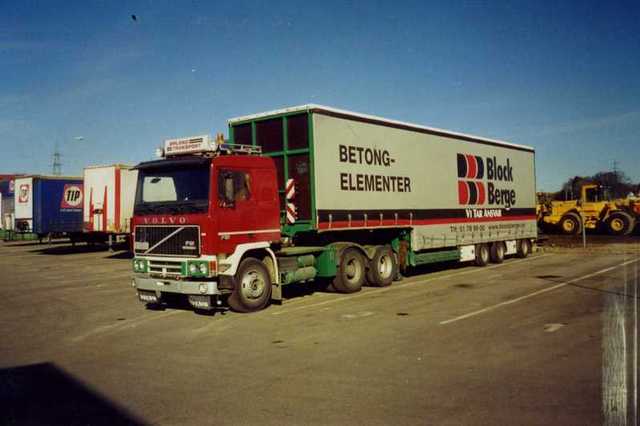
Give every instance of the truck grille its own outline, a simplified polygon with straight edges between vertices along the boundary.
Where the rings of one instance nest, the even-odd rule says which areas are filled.
[[[178,261],[171,261],[149,260],[149,274],[156,276],[163,276],[161,277],[169,276],[173,277],[180,276],[182,271],[182,262]]]
[[[185,257],[196,257],[200,255],[200,249],[199,226],[136,226],[135,233],[134,251],[136,255],[167,255]]]

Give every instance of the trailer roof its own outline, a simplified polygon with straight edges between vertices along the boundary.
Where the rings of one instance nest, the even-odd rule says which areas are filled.
[[[130,165],[118,163],[116,164],[94,165],[86,166],[85,165],[84,169],[90,169],[107,168],[114,167],[124,169],[132,169],[135,167],[132,165]]]
[[[83,180],[83,176],[68,176],[48,175],[44,175],[34,174],[32,175],[24,175],[17,177],[16,178],[16,179],[27,178],[37,178],[49,180]]]
[[[308,104],[275,110],[249,115],[232,118],[227,121],[231,125],[243,122],[267,118],[269,117],[300,112],[315,112],[337,117],[376,124],[385,125],[391,127],[417,131],[442,136],[447,136],[465,140],[509,147],[517,149],[535,152],[534,148],[530,146],[515,144],[501,140],[488,138],[462,133],[405,122],[383,118],[378,116],[368,115],[316,104]]]

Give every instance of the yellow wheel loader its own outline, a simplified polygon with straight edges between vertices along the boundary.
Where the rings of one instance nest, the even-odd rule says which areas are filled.
[[[629,198],[613,200],[607,199],[601,186],[594,184],[582,185],[580,199],[564,201],[551,201],[540,204],[537,210],[539,224],[544,228],[556,229],[565,234],[573,235],[581,233],[583,224],[587,230],[605,230],[614,235],[627,235],[632,232],[640,215],[640,199]]]

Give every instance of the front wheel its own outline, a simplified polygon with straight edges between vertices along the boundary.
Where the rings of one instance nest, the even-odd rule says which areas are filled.
[[[563,234],[568,235],[578,235],[581,231],[581,222],[580,218],[577,214],[573,213],[567,213],[561,220],[559,225],[561,230]]]
[[[228,299],[228,303],[231,309],[237,312],[247,313],[257,311],[263,309],[269,301],[271,296],[272,285],[269,273],[265,265],[257,259],[248,257],[242,261],[234,278],[234,284],[232,292]]]

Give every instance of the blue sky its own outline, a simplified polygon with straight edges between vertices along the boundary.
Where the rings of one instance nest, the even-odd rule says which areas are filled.
[[[555,191],[568,177],[612,169],[613,162],[635,181],[640,181],[640,3],[636,1],[487,2],[258,2],[90,1],[44,2],[0,0],[0,172],[49,173],[55,143],[61,149],[64,174],[81,174],[84,165],[136,162],[151,158],[163,138],[226,131],[226,118],[306,103],[315,103],[535,146],[538,188]]]

